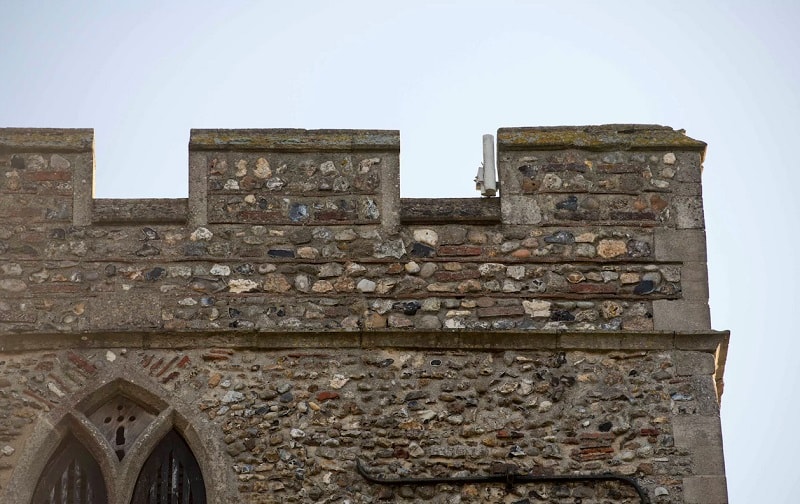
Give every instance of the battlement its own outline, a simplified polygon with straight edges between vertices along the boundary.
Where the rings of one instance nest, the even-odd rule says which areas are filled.
[[[662,126],[613,125],[580,127],[504,128],[497,133],[500,198],[401,199],[399,192],[399,132],[371,130],[192,130],[189,146],[189,199],[93,199],[93,134],[91,130],[0,129],[0,244],[5,261],[0,285],[7,300],[0,307],[0,325],[19,332],[47,328],[68,331],[138,327],[185,329],[300,327],[456,329],[504,328],[610,330],[709,329],[700,173],[705,144]],[[79,309],[72,306],[78,292],[88,297]],[[253,305],[268,292],[272,307]],[[393,306],[415,306],[392,316]]]
[[[189,199],[93,199],[93,130],[0,128],[0,166],[4,167],[2,218],[22,221],[71,220],[74,225],[133,223],[184,223],[192,225],[247,223],[296,226],[351,224],[395,228],[402,222],[443,222],[570,225],[584,220],[603,225],[624,224],[678,228],[702,228],[702,208],[690,200],[699,201],[699,170],[706,145],[668,127],[645,125],[609,125],[576,127],[500,128],[497,143],[501,203],[470,198],[445,201],[437,199],[399,199],[399,132],[379,130],[302,130],[298,129],[192,130],[189,145]]]

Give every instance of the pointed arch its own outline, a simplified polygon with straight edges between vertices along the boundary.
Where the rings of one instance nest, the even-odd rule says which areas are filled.
[[[34,491],[33,504],[104,504],[108,502],[108,493],[99,464],[84,446],[80,443],[76,437],[70,434],[62,442],[46,465],[40,476]]]
[[[132,504],[156,503],[161,504],[206,504],[205,485],[200,467],[191,450],[184,440],[177,431],[171,430],[159,443],[145,462],[138,476],[133,495]]]

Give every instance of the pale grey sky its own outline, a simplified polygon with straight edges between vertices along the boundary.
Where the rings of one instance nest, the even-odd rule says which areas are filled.
[[[338,2],[174,1],[1,1],[0,18],[0,126],[93,127],[96,131],[98,197],[185,197],[187,190],[187,142],[190,128],[386,128],[402,130],[401,180],[403,197],[477,196],[471,184],[481,156],[481,135],[503,126],[570,125],[606,123],[658,123],[686,129],[690,136],[710,143],[703,174],[710,261],[713,327],[733,331],[722,413],[730,495],[732,504],[797,502],[800,483],[793,461],[800,445],[795,431],[800,335],[790,319],[798,310],[797,225],[800,209],[793,190],[800,185],[795,149],[800,111],[800,3],[791,1],[534,1]]]

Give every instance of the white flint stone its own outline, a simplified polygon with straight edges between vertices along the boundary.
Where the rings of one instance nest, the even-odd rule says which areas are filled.
[[[512,266],[508,266],[506,269],[506,274],[510,277],[514,279],[519,280],[525,277],[525,266],[521,265],[516,265]]]
[[[17,263],[5,263],[0,266],[0,270],[4,275],[11,276],[19,276],[22,274],[22,270],[21,266]]]
[[[228,404],[241,401],[244,399],[244,395],[241,392],[230,390],[222,397],[221,402]]]
[[[374,165],[380,163],[380,157],[376,157],[374,158],[370,158],[361,160],[359,164],[359,172],[363,174],[369,172],[370,168]]]
[[[365,293],[370,293],[376,291],[377,284],[369,279],[363,278],[357,283],[357,288],[360,292]]]
[[[547,301],[539,300],[525,300],[522,302],[525,313],[535,318],[548,318],[550,315],[550,311],[551,303]]]
[[[464,321],[458,318],[452,318],[445,320],[444,326],[449,329],[461,329],[466,327]]]
[[[65,393],[60,390],[57,385],[51,382],[48,382],[47,385],[48,390],[49,390],[58,397],[62,399],[65,395]]]
[[[675,164],[676,160],[676,158],[675,154],[670,152],[665,154],[664,155],[662,159],[664,163],[670,165]]]
[[[331,161],[324,161],[320,166],[320,170],[323,175],[330,175],[336,173],[336,168],[333,162]]]
[[[259,284],[253,280],[245,279],[234,279],[229,282],[228,286],[230,293],[238,293],[253,292],[259,288]]]
[[[228,190],[238,190],[239,188],[239,184],[237,180],[234,179],[230,179],[225,182],[223,189]]]
[[[502,264],[496,263],[484,263],[479,266],[478,269],[481,276],[490,276],[496,273],[503,271],[506,267]]]
[[[209,240],[213,237],[213,233],[204,227],[200,227],[190,234],[190,240],[195,241],[201,240],[205,241]]]
[[[246,175],[247,171],[247,161],[244,159],[240,159],[236,164],[236,171],[235,173],[237,177],[242,177]]]
[[[421,269],[421,268],[418,263],[417,263],[413,261],[410,262],[405,264],[404,268],[406,272],[410,274],[414,274],[418,273]]]
[[[210,274],[220,276],[228,276],[232,273],[230,267],[226,265],[214,264],[210,270]]]
[[[350,379],[340,374],[334,374],[330,382],[330,387],[336,389],[341,389]]]
[[[294,428],[290,430],[290,436],[295,439],[305,438],[306,434],[303,430],[296,428]]]
[[[4,279],[0,281],[0,290],[4,290],[12,292],[19,292],[23,291],[27,289],[27,285],[23,281],[16,279]]]
[[[117,358],[115,353],[109,350],[105,352],[107,353],[106,354],[105,357],[108,362],[114,362],[116,359]]]
[[[263,157],[258,159],[256,163],[256,167],[254,171],[254,175],[258,178],[265,179],[271,177],[272,173],[269,162]]]
[[[413,233],[414,240],[418,242],[426,244],[435,247],[438,243],[439,238],[437,233],[433,230],[429,229],[416,229]]]
[[[8,456],[12,456],[15,451],[15,449],[9,445],[6,445],[2,448],[1,452],[2,450],[3,455]]]

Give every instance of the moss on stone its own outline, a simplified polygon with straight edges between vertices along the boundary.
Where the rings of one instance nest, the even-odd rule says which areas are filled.
[[[705,152],[706,143],[691,138],[685,135],[684,131],[657,125],[599,125],[597,126],[560,127],[505,128],[498,129],[498,150],[545,150],[567,148],[575,148],[596,151],[619,150],[659,150],[674,149]]]

